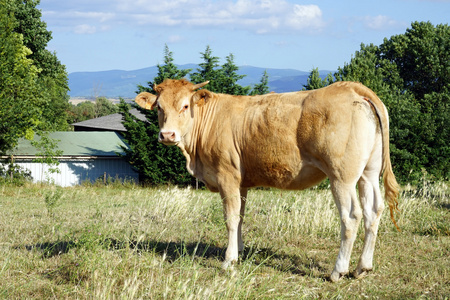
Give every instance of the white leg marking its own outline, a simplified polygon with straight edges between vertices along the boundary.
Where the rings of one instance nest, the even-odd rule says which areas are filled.
[[[232,190],[221,189],[220,193],[222,197],[224,213],[224,217],[228,233],[228,246],[225,255],[225,260],[223,264],[224,269],[228,268],[230,265],[238,260],[239,244],[239,236],[240,230],[239,230],[241,219],[240,213],[241,209],[241,201],[240,194],[238,189],[230,189]]]
[[[362,215],[360,205],[356,194],[355,185],[342,183],[334,180],[331,184],[333,195],[340,214],[341,224],[341,239],[340,248],[335,267],[331,274],[330,279],[334,282],[339,280],[343,276],[347,274],[349,270],[349,263],[354,241],[355,241],[357,231]]]
[[[373,264],[373,257],[377,234],[380,219],[385,206],[381,194],[378,181],[378,172],[365,172],[359,181],[358,186],[359,186],[360,200],[363,207],[364,224],[365,234],[363,250],[356,269],[353,275],[357,278],[364,276],[367,272],[372,270]]]

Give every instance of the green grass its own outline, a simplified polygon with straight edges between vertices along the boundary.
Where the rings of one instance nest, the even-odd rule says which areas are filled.
[[[50,298],[65,299],[265,299],[345,299],[350,298],[415,299],[419,298],[448,299],[450,292],[450,220],[449,183],[427,184],[420,190],[409,187],[403,188],[400,201],[401,215],[397,216],[402,232],[397,232],[385,210],[380,227],[375,253],[374,272],[360,280],[348,277],[335,284],[328,281],[339,247],[339,219],[332,196],[328,190],[310,190],[299,192],[271,190],[250,190],[244,227],[245,250],[238,265],[231,271],[222,271],[221,264],[227,243],[221,203],[218,194],[171,187],[152,189],[133,186],[87,186],[59,189],[54,187],[28,184],[19,187],[6,185],[0,186],[0,299]],[[360,227],[351,262],[351,271],[355,268],[363,244],[363,233]]]

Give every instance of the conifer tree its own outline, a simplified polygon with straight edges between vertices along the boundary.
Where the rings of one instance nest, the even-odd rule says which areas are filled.
[[[209,81],[208,85],[205,88],[212,92],[216,92],[220,93],[222,90],[221,82],[222,78],[222,72],[220,69],[219,61],[220,61],[219,57],[213,56],[212,51],[209,45],[208,45],[203,53],[200,53],[202,58],[203,62],[199,64],[199,68],[197,68],[197,71],[190,74],[190,78],[193,83],[201,83],[207,81]]]
[[[312,90],[324,87],[332,83],[333,83],[333,78],[331,73],[329,73],[325,79],[321,79],[319,71],[318,68],[313,68],[307,80],[307,84],[303,86],[303,90]]]
[[[147,121],[145,122],[138,119],[129,111],[129,107],[122,99],[119,107],[119,111],[122,115],[122,122],[127,131],[123,135],[130,149],[123,148],[125,153],[124,158],[133,165],[140,175],[140,181],[155,185],[171,183],[183,185],[194,185],[195,179],[186,171],[186,161],[178,147],[168,147],[159,143],[158,138],[159,130],[157,112],[154,110],[146,110],[139,107],[135,106],[140,112],[146,116]],[[158,73],[154,79],[148,83],[149,87],[138,86],[139,92],[145,91],[155,93],[152,85],[161,83],[165,79],[180,79],[185,77],[191,70],[180,70],[173,62],[173,55],[166,44],[164,54],[164,65],[158,65]]]
[[[158,72],[156,77],[151,81],[147,83],[149,87],[145,87],[141,85],[138,85],[138,89],[137,93],[145,91],[155,93],[153,90],[154,85],[160,84],[166,79],[181,79],[186,77],[192,69],[180,69],[172,62],[174,61],[173,54],[169,49],[166,43],[164,51],[164,65],[157,64]]]
[[[235,65],[234,60],[234,54],[229,54],[226,58],[226,62],[222,65],[221,70],[221,75],[219,79],[220,83],[220,92],[223,93],[233,95],[247,95],[251,89],[249,86],[245,87],[241,86],[237,82],[245,77],[247,75],[240,75],[236,72],[239,70],[239,67]]]
[[[251,95],[263,95],[269,93],[268,80],[269,76],[268,75],[267,70],[265,70],[262,76],[259,84],[255,84],[250,94]]]

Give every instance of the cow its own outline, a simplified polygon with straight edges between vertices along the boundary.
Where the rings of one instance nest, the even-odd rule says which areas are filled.
[[[379,179],[383,173],[386,200],[390,208],[391,218],[397,228],[393,214],[398,208],[398,185],[392,170],[389,151],[389,125],[387,109],[374,92],[360,83],[350,82],[338,82],[316,90],[252,96],[237,96],[214,93],[203,88],[208,82],[194,84],[185,79],[179,80],[166,79],[163,83],[153,86],[156,95],[144,92],[136,96],[135,103],[146,109],[157,108],[160,129],[158,141],[166,145],[174,145],[180,148],[186,159],[187,170],[206,185],[209,190],[220,193],[228,235],[228,246],[225,253],[224,269],[238,261],[238,253],[243,250],[242,227],[248,189],[252,187],[271,187],[290,190],[302,190],[316,185],[328,177],[332,193],[340,215],[341,235],[340,248],[335,266],[330,276],[332,283],[348,274],[350,257],[360,221],[364,217],[365,238],[362,253],[353,275],[358,279],[371,271],[375,244],[380,218],[385,207],[379,185]],[[359,200],[356,191],[356,184],[359,191]]]

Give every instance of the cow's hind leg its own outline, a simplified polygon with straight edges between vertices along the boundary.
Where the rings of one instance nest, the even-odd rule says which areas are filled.
[[[374,170],[365,170],[358,183],[360,198],[361,203],[363,207],[364,224],[365,234],[363,250],[356,269],[353,275],[357,278],[364,276],[368,272],[372,270],[373,257],[377,233],[380,219],[385,206],[381,194],[379,186],[379,169]]]
[[[335,282],[345,275],[349,272],[349,267],[350,257],[360,221],[362,216],[361,208],[356,193],[356,184],[349,184],[341,182],[338,180],[331,180],[330,178],[331,187],[334,198],[339,211],[341,222],[341,241],[340,248],[335,267],[330,276],[331,281]]]

